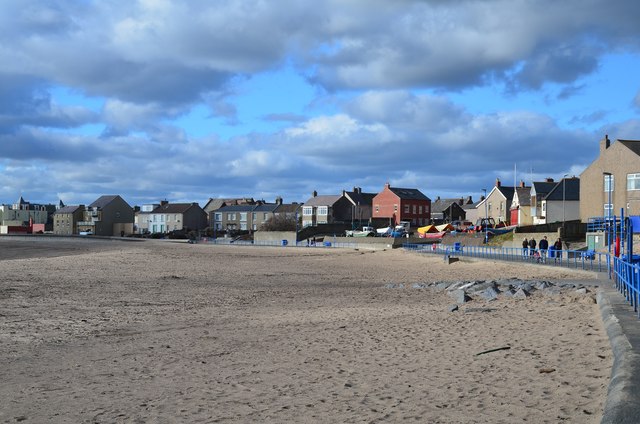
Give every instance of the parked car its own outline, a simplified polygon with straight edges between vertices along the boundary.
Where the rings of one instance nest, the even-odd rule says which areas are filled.
[[[469,230],[474,225],[471,221],[457,220],[451,223],[451,225],[457,230],[455,231],[465,232]]]

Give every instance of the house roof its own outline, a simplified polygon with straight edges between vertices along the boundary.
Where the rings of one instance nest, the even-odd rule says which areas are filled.
[[[217,212],[249,212],[253,211],[256,206],[257,205],[244,204],[242,205],[232,205],[224,206],[214,211]]]
[[[226,205],[226,199],[215,198],[217,199],[210,198],[204,208],[212,211],[220,208]]]
[[[496,187],[497,191],[501,192],[504,197],[506,198],[508,204],[512,201],[515,191],[515,187],[509,186],[498,186]]]
[[[165,203],[167,204],[161,205],[156,208],[151,212],[152,214],[161,213],[171,213],[175,214],[180,213],[185,213],[189,209],[195,206],[198,207],[197,203]]]
[[[299,210],[302,206],[303,205],[298,203],[295,203],[291,204],[282,204],[278,205],[274,212],[279,213],[293,213]]]
[[[224,206],[239,205],[255,205],[255,202],[253,198],[229,198],[225,199],[219,198],[210,198],[206,204],[203,209],[207,210],[212,211],[219,209]]]
[[[464,210],[476,209],[478,206],[483,200],[484,199],[482,199],[475,202],[461,205]]]
[[[557,183],[553,189],[543,198],[546,200],[556,201],[559,200],[576,201],[580,200],[580,178],[566,178]]]
[[[626,147],[633,151],[635,154],[640,156],[640,140],[622,140],[618,139],[617,142],[619,142]]]
[[[542,182],[533,182],[532,185],[533,190],[532,191],[532,195],[535,191],[535,195],[541,198],[545,196],[556,186],[557,182],[549,181],[544,181]]]
[[[365,205],[372,205],[373,199],[378,193],[364,193],[360,191],[346,191],[345,194],[354,204]]]
[[[340,195],[319,195],[312,197],[305,202],[305,206],[331,206],[337,202],[342,196]]]
[[[531,187],[517,187],[516,189],[516,193],[518,198],[518,202],[520,206],[530,206],[531,204]]]
[[[89,207],[102,208],[110,203],[118,197],[120,196],[116,195],[103,195],[89,205]]]
[[[476,204],[474,204],[474,207],[477,208],[484,204],[490,197],[493,193],[497,191],[504,197],[506,201],[506,205],[511,205],[515,191],[515,188],[510,186],[501,186],[503,185],[497,186],[497,185],[487,194],[486,198],[480,201]]]
[[[273,203],[264,203],[262,204],[254,205],[254,209],[251,211],[256,212],[272,212],[280,205]]]
[[[389,190],[396,194],[400,199],[413,200],[431,200],[417,189],[405,188],[389,187]]]
[[[460,204],[461,199],[437,199],[432,202],[431,209],[432,213],[437,213],[442,212],[450,208],[454,204],[461,208],[463,207]]]
[[[77,211],[80,207],[79,205],[73,206],[74,205],[70,206],[65,206],[60,208],[53,213],[56,214],[64,214],[73,213]]]

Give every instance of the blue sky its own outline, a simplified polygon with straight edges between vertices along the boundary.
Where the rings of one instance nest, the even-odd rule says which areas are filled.
[[[387,181],[393,186],[418,188],[430,197],[477,196],[501,177],[504,184],[579,173],[596,157],[600,138],[640,139],[640,3],[629,1],[431,1],[336,0],[267,2],[255,0],[226,1],[116,0],[106,2],[83,0],[7,0],[0,5],[0,203],[13,203],[20,195],[30,202],[87,204],[104,194],[121,194],[132,206],[166,199],[173,202],[204,202],[213,197],[250,197],[272,201],[279,195],[287,202],[304,202],[314,190],[321,194],[336,194],[357,186],[368,192],[379,192]]]

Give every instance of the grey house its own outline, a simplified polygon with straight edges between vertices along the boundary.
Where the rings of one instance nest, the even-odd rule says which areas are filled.
[[[86,208],[83,220],[78,223],[78,232],[89,232],[94,235],[107,236],[133,234],[134,218],[134,209],[118,195],[106,195],[100,197]]]

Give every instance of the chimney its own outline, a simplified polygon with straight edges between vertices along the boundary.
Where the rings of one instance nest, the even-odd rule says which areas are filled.
[[[281,205],[282,205],[283,201],[282,197],[278,196],[275,200],[276,204]]]
[[[346,196],[346,190],[342,190],[342,196]]]
[[[603,138],[600,142],[600,153],[602,154],[605,150],[609,148],[611,144],[607,134],[606,136],[605,134],[604,140]]]
[[[522,180],[521,179],[519,186],[521,188],[525,188],[525,182]]]
[[[386,184],[385,182],[385,189],[389,189],[390,187],[390,185],[388,181]]]
[[[501,182],[499,178],[496,178],[496,182],[495,183],[496,187],[501,187]]]
[[[161,206],[163,206],[169,203],[167,200],[163,200],[160,202]]]
[[[314,190],[312,193],[312,197],[317,197],[318,194],[317,191]]]
[[[555,181],[553,180],[555,179],[548,177],[545,179],[545,182],[551,183]]]
[[[466,204],[473,204],[472,196],[468,196],[466,200]]]

